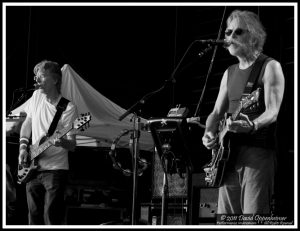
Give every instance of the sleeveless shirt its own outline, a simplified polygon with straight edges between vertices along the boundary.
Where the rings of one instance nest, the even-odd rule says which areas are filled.
[[[245,88],[248,83],[249,77],[254,65],[254,63],[246,69],[240,69],[237,63],[228,67],[228,74],[227,87],[228,91],[229,107],[227,113],[231,114],[235,112],[239,105],[240,99],[242,98]],[[234,134],[235,133],[230,134],[230,140],[231,144],[236,145],[247,145],[260,147],[267,148],[275,148],[275,123],[273,123],[266,127],[260,129],[253,134],[246,134],[242,133]],[[266,65],[272,59],[268,58],[263,65],[257,84],[257,87],[260,87],[262,90],[257,103],[254,108],[250,109],[242,110],[241,113],[248,115],[249,119],[252,120],[256,118],[263,113],[265,109],[264,96],[264,88],[263,84],[262,79]]]

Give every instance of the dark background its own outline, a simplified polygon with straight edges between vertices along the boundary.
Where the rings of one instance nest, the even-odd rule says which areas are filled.
[[[202,102],[197,112],[196,109],[203,89],[213,52],[209,52],[202,57],[197,54],[207,46],[195,43],[191,46],[192,42],[198,39],[216,39],[221,25],[221,40],[226,26],[225,20],[234,9],[251,10],[258,14],[268,34],[264,53],[281,62],[285,76],[286,83],[284,98],[279,116],[277,133],[278,141],[278,166],[277,185],[278,205],[284,213],[293,214],[294,170],[294,38],[294,8],[289,6],[119,6],[7,6],[6,10],[6,77],[6,111],[12,105],[13,95],[13,90],[22,87],[32,88],[33,82],[33,68],[36,63],[44,59],[56,61],[62,65],[68,64],[84,79],[102,94],[126,110],[146,94],[159,88],[169,79],[184,54],[188,50],[174,77],[176,81],[168,84],[162,91],[155,95],[146,102],[141,111],[141,115],[145,118],[156,117],[164,117],[172,107],[178,104],[188,107],[190,111],[190,116],[195,115],[200,116],[202,124],[214,105],[222,75],[228,66],[236,62],[222,47],[218,47]],[[209,152],[202,147],[200,143],[203,131],[196,128],[195,142],[199,142],[200,154],[196,158],[198,163],[210,156]],[[106,154],[98,156],[99,151],[89,150],[90,162],[103,157],[102,162],[109,161]],[[91,173],[89,177],[103,180],[106,170],[102,172]],[[151,181],[143,181],[147,190],[151,187]],[[20,97],[20,93],[15,93],[14,102]],[[147,180],[152,178],[150,169]]]

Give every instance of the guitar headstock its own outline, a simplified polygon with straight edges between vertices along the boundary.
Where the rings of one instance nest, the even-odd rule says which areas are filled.
[[[261,88],[258,88],[246,97],[243,99],[242,100],[242,108],[247,108],[252,105],[258,102],[259,101],[259,97],[261,93]]]
[[[74,129],[80,129],[80,131],[84,131],[89,125],[89,121],[91,121],[91,116],[89,112],[87,113],[81,114],[81,117],[78,118],[74,121],[73,126]]]

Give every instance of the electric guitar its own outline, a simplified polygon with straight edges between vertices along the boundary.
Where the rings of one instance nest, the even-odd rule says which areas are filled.
[[[214,187],[219,187],[222,182],[224,173],[226,166],[226,162],[228,161],[230,153],[229,143],[230,141],[226,124],[226,117],[219,124],[219,131],[217,135],[218,144],[216,148],[212,150],[212,158],[210,162],[203,167],[204,172],[206,173],[205,180],[207,186]],[[241,100],[239,106],[231,116],[233,121],[237,119],[242,110],[249,108],[254,105],[258,103],[259,98],[261,90],[261,88],[254,91],[246,97]]]
[[[78,118],[70,125],[56,132],[51,136],[49,137],[45,136],[43,137],[33,145],[30,146],[29,151],[29,157],[28,155],[29,160],[25,163],[20,165],[19,163],[18,168],[18,173],[17,178],[18,178],[17,182],[20,184],[23,183],[27,183],[30,179],[32,175],[37,169],[36,158],[41,154],[47,149],[53,145],[54,145],[54,140],[57,138],[61,138],[65,135],[70,131],[74,129],[80,129],[82,132],[86,128],[88,124],[91,119],[91,117],[90,113],[85,113],[87,114],[82,114],[82,116]],[[85,126],[85,128],[82,127]]]

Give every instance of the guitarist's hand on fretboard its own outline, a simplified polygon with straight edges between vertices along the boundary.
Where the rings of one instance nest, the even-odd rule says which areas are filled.
[[[63,138],[54,138],[53,141],[53,145],[57,147],[61,147],[66,149],[70,151],[74,151],[76,144],[76,143],[75,139],[68,139],[61,137]]]
[[[62,146],[62,142],[63,142],[61,138],[55,138],[53,141],[53,145],[57,147],[61,147]]]
[[[240,113],[238,119],[234,121],[233,121],[231,117],[229,117],[226,121],[227,126],[228,130],[229,131],[235,133],[250,133],[253,129],[253,122],[251,121],[250,120],[248,116],[244,114]]]

